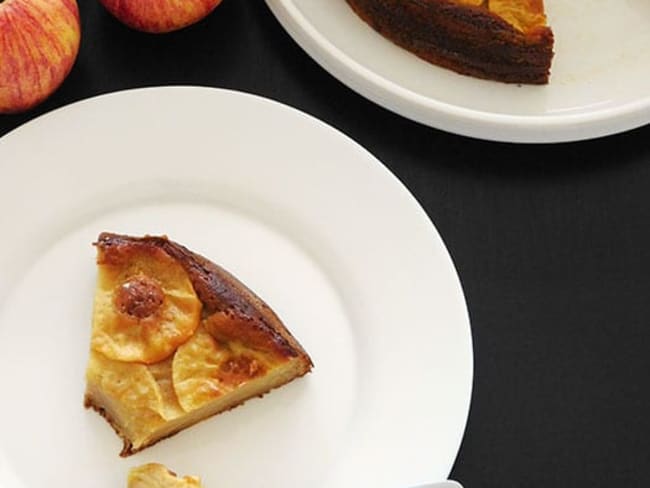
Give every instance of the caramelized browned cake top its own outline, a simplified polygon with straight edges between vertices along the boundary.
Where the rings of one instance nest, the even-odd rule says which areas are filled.
[[[147,236],[139,238],[109,233],[101,233],[96,244],[98,251],[97,264],[118,264],[130,261],[134,254],[149,254],[159,260],[171,259],[177,262],[185,271],[202,305],[202,314],[205,326],[216,339],[225,341],[238,340],[259,350],[264,350],[288,357],[293,357],[304,353],[303,349],[268,306],[233,276],[225,270],[205,258],[170,240],[165,236]],[[132,286],[136,291],[124,295],[137,298],[135,303],[121,305],[131,306],[136,313],[143,313],[152,309],[156,303],[156,289],[147,283],[136,282]]]

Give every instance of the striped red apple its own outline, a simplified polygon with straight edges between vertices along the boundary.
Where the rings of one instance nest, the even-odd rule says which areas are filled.
[[[75,0],[0,0],[0,113],[12,113],[28,110],[43,101],[58,88],[70,72],[78,53],[80,41],[80,24],[78,6]]]
[[[197,22],[205,17],[210,13],[220,4],[222,0],[99,0],[107,10],[123,23],[134,29],[151,33],[164,33],[180,29]]]

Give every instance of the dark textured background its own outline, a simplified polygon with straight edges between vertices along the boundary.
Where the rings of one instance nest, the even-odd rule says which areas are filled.
[[[82,0],[83,38],[79,60],[65,84],[51,99],[30,114],[0,117],[0,136],[41,113],[89,96],[134,87],[175,84],[195,84],[230,88],[258,94],[292,105],[331,124],[357,140],[386,164],[417,197],[437,226],[454,259],[463,284],[472,321],[475,350],[475,380],[473,401],[466,436],[452,475],[468,488],[650,487],[650,299],[650,126],[624,134],[588,142],[543,146],[488,143],[451,135],[412,123],[366,101],[323,71],[288,37],[261,0],[227,0],[208,19],[184,31],[159,37],[132,32],[111,18],[94,0]]]

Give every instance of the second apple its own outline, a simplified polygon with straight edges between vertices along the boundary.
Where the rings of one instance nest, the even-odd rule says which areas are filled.
[[[205,17],[210,13],[220,4],[222,0],[100,0],[106,9],[119,20],[133,29],[153,33],[164,33],[180,29],[197,22]]]

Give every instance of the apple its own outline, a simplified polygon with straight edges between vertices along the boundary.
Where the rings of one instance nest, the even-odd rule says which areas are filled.
[[[205,17],[210,13],[220,4],[222,0],[100,0],[104,7],[121,22],[134,29],[151,33],[164,33],[180,29],[197,22]]]
[[[12,113],[28,110],[43,101],[57,89],[68,75],[76,59],[79,49],[81,31],[78,6],[75,0],[0,0],[0,113]]]

